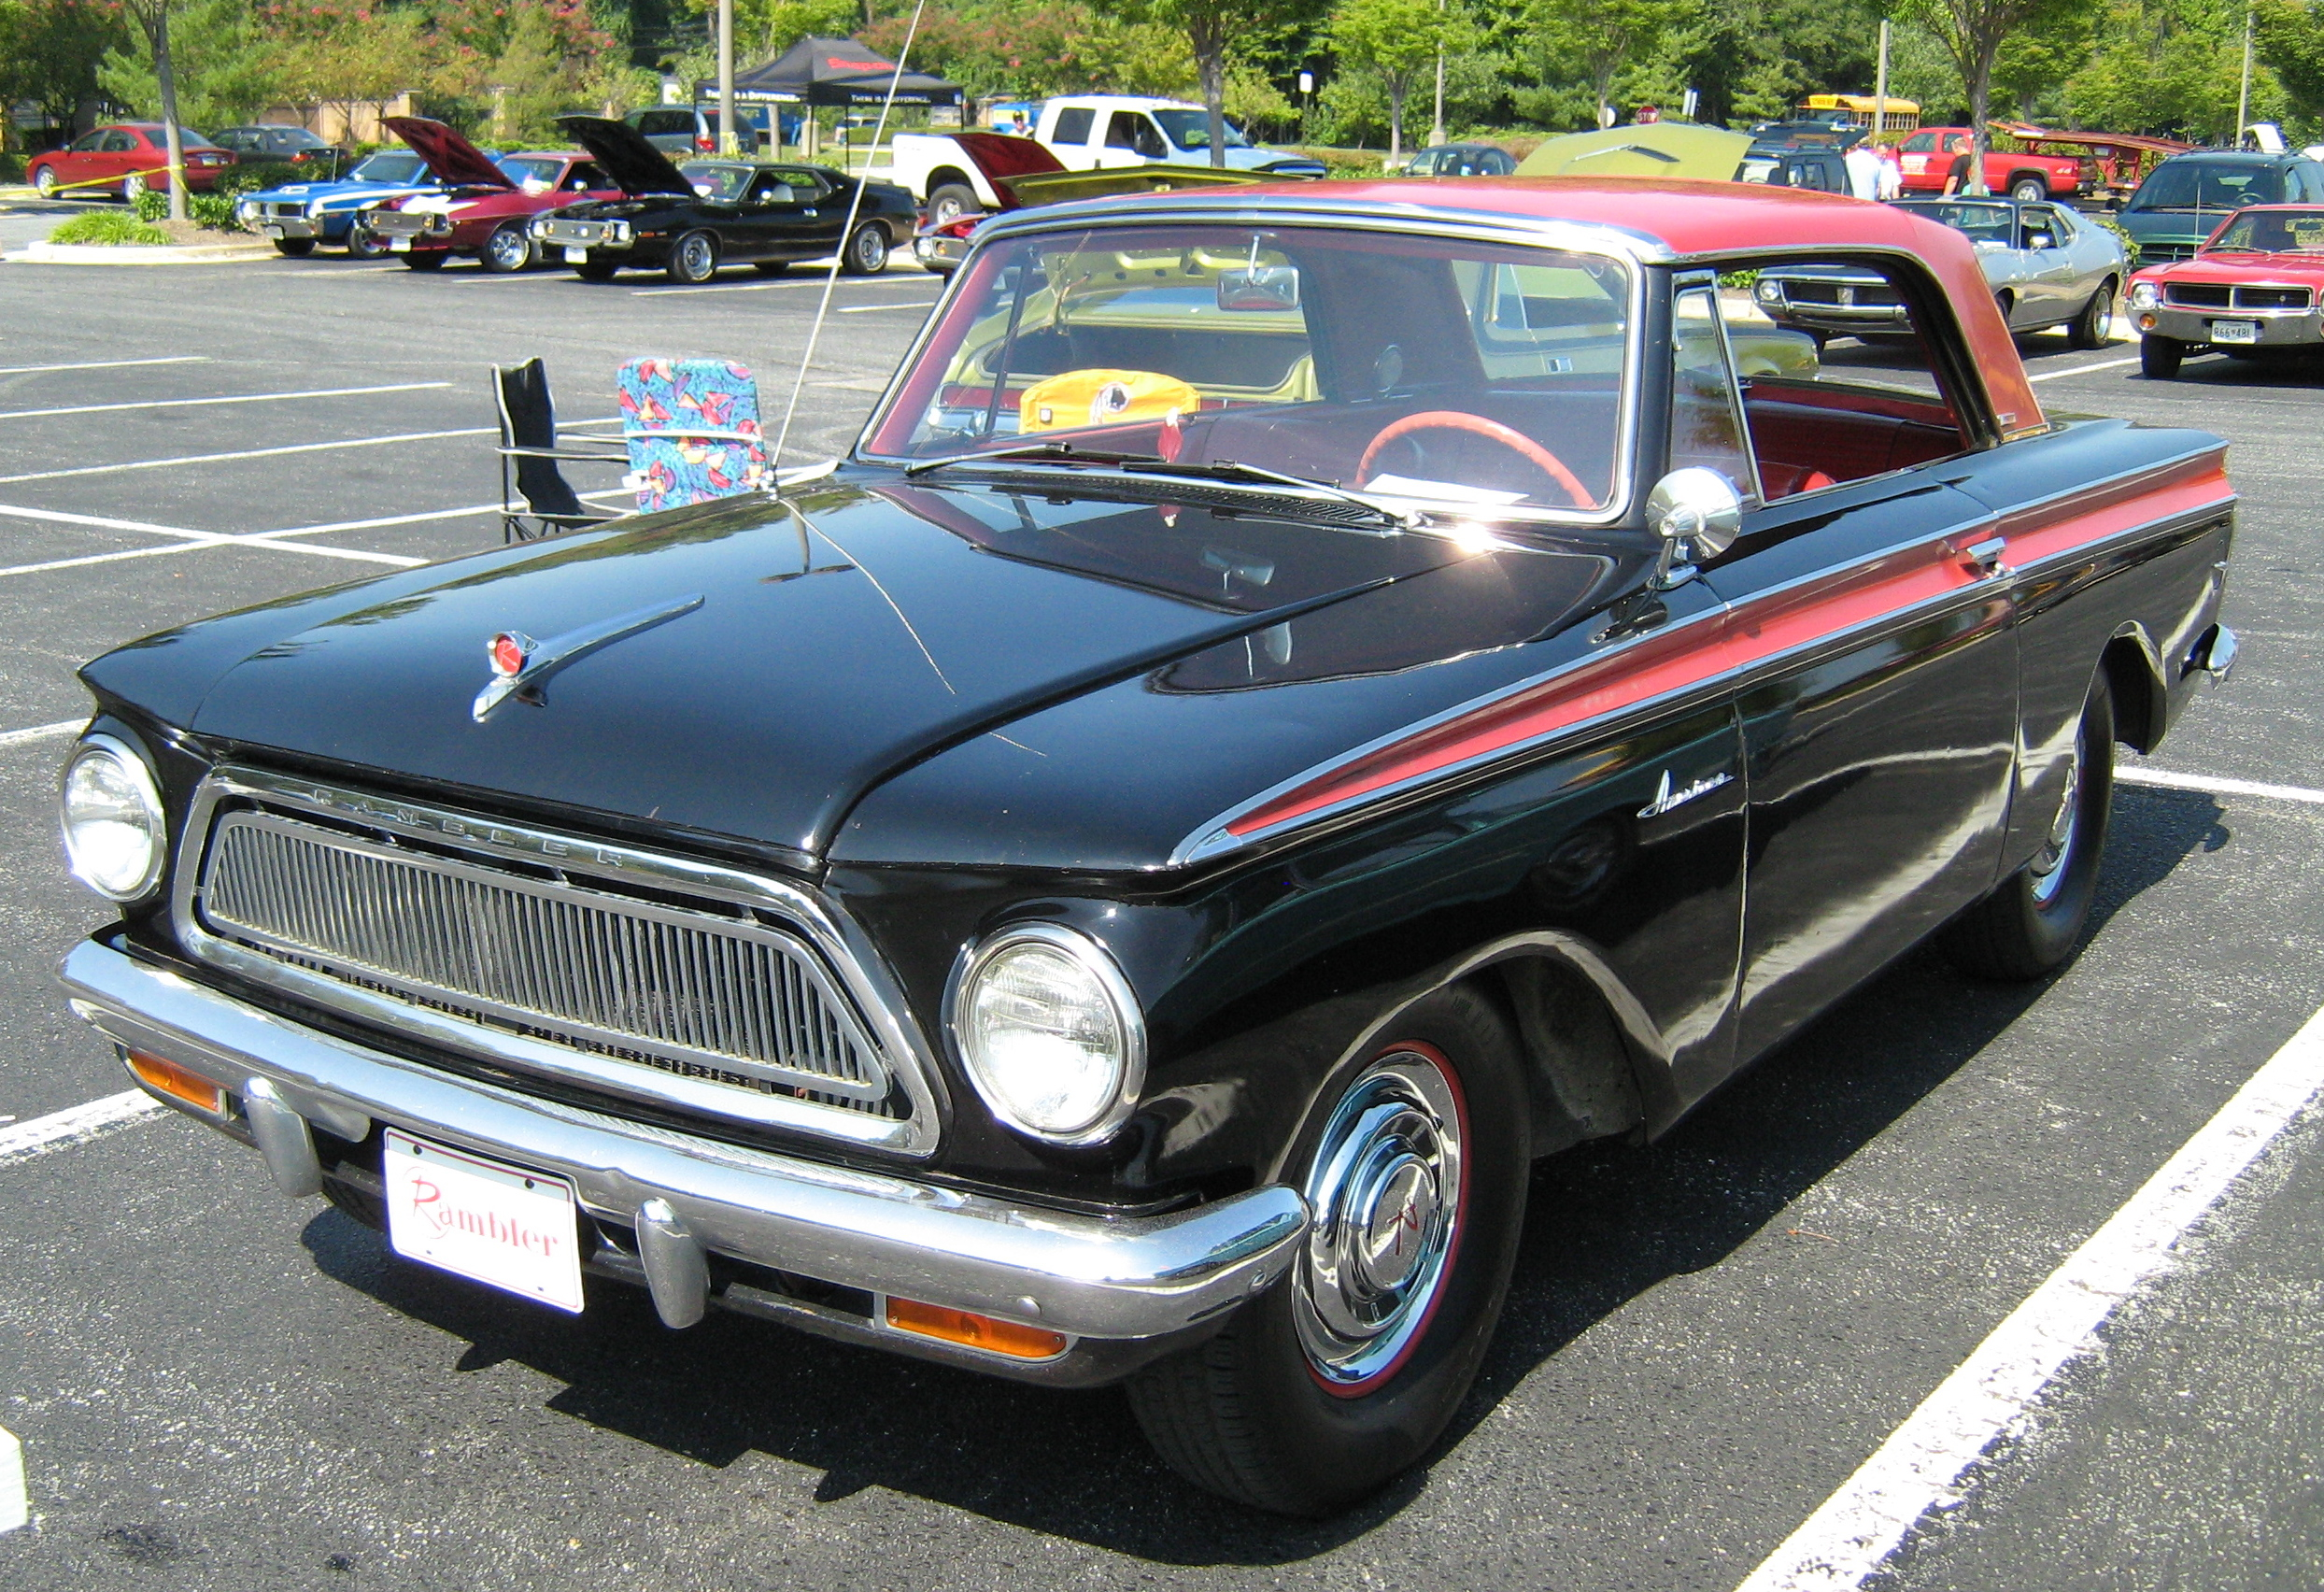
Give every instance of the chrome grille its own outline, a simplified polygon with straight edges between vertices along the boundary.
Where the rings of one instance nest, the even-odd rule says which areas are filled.
[[[361,838],[261,811],[232,811],[218,821],[201,889],[200,915],[209,931],[364,988],[382,988],[450,1014],[678,1075],[893,1116],[891,1079],[880,1055],[813,950],[794,936],[748,917],[691,911],[517,874]]]

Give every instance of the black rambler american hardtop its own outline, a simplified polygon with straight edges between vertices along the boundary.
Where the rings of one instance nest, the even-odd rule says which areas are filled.
[[[1507,1287],[1532,1158],[1608,1133],[1659,1134],[1724,1079],[1932,933],[1973,973],[2035,977],[2071,956],[2094,889],[2117,740],[2146,750],[2235,646],[2218,618],[2233,504],[2216,437],[2041,415],[1965,242],[1947,229],[1846,199],[1709,184],[1467,180],[1438,201],[1426,184],[1318,185],[1055,206],[990,223],[848,459],[786,487],[292,598],[163,633],[86,666],[98,711],[65,775],[74,866],[124,915],[66,958],[64,982],[146,1088],[259,1149],[285,1190],[326,1194],[412,1257],[574,1309],[582,1272],[646,1286],[673,1327],[718,1303],[828,1334],[1056,1386],[1123,1382],[1164,1457],[1201,1485],[1265,1507],[1314,1514],[1363,1495],[1428,1449],[1470,1383]],[[1881,271],[1911,306],[1927,360],[1917,378],[1765,324],[1719,272],[1832,261]],[[496,1260],[421,1208],[458,1189],[528,1233],[526,1258]]]

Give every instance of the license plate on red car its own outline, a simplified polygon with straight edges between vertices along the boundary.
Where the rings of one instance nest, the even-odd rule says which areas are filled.
[[[384,1134],[384,1179],[391,1245],[398,1254],[577,1315],[583,1308],[576,1201],[572,1185],[564,1179],[508,1165],[390,1130]]]
[[[2256,344],[2259,339],[2259,326],[2255,320],[2216,320],[2211,323],[2211,334],[2213,342],[2222,344]]]

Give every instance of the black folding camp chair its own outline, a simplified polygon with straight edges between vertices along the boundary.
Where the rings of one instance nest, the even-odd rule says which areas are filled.
[[[560,448],[544,362],[537,357],[518,365],[494,368],[494,390],[499,415],[503,538],[509,543],[544,537],[605,522],[617,516],[587,507],[561,476],[560,461],[628,465],[627,453]]]

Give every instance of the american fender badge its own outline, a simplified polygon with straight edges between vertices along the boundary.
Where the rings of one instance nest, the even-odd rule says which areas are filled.
[[[1646,819],[1662,815],[1731,782],[1734,775],[1722,772],[1675,789],[1670,771],[1664,770],[1655,797],[1637,812],[1637,818]]]
[[[551,674],[609,645],[691,612],[702,604],[704,596],[696,594],[581,627],[540,642],[514,629],[494,634],[486,647],[492,675],[475,700],[471,715],[480,724],[510,698],[520,695],[536,704],[542,700],[538,689]]]

